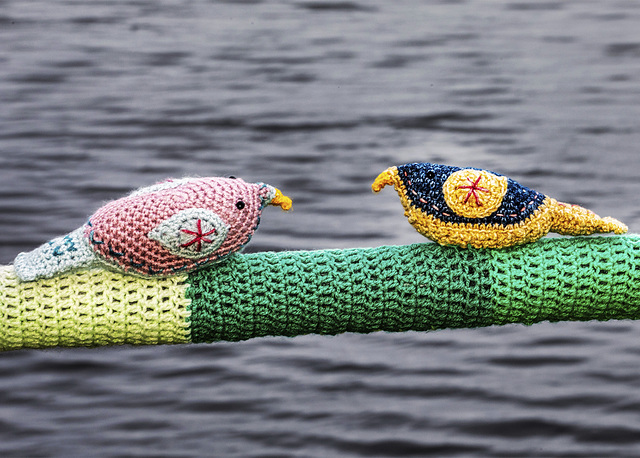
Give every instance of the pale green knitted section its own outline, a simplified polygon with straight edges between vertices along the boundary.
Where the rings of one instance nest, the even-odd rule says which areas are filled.
[[[186,275],[163,279],[144,279],[100,269],[82,270],[57,277],[30,282],[20,282],[11,266],[0,269],[0,350],[65,346],[95,346],[129,344],[133,345],[186,343],[190,341],[189,327],[187,322],[189,301],[186,297]]]
[[[535,243],[508,249],[490,251],[492,265],[489,269],[495,305],[494,324],[517,323],[531,324],[543,321],[577,321],[621,319],[640,319],[640,235],[613,237],[582,237],[543,239]]]

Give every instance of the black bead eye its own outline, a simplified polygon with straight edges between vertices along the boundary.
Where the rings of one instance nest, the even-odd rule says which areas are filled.
[[[236,177],[232,175],[229,175],[228,178],[231,179],[236,179]]]
[[[239,200],[236,204],[236,208],[239,210],[241,210],[245,208],[245,203],[241,200]]]
[[[426,174],[426,177],[429,179],[433,179],[435,177],[435,173],[433,171],[429,170]]]

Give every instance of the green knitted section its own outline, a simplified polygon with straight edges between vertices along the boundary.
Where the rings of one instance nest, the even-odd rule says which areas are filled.
[[[193,342],[234,341],[269,335],[294,336],[311,333],[324,334],[337,334],[345,332],[402,331],[485,326],[493,323],[493,306],[490,273],[490,252],[446,247],[427,243],[405,246],[386,246],[376,248],[245,254],[233,257],[223,264],[190,274],[187,298],[191,300],[190,311],[191,338]]]
[[[578,321],[640,318],[640,236],[624,236],[620,237],[587,237],[555,239],[543,239],[533,244],[510,249],[490,251],[492,265],[489,269],[496,303],[495,324],[516,323],[530,324],[542,321]]]

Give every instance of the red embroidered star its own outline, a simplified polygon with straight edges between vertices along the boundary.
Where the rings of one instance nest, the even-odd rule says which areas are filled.
[[[472,195],[475,199],[476,205],[483,206],[478,197],[477,191],[484,192],[489,192],[489,190],[485,188],[478,186],[478,184],[482,177],[480,174],[474,182],[470,178],[466,178],[472,185],[462,186],[458,186],[458,189],[467,189],[469,190],[465,198],[464,203],[466,204]]]
[[[195,236],[194,238],[187,242],[180,245],[181,247],[185,248],[197,243],[196,252],[200,252],[202,248],[202,243],[211,243],[214,241],[205,237],[209,236],[215,232],[215,228],[205,233],[202,232],[201,223],[202,225],[200,218],[197,221],[197,231],[193,231],[186,229],[181,229],[181,231],[187,234]]]

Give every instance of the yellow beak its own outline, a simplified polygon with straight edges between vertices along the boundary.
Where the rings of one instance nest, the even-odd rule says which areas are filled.
[[[274,198],[270,201],[269,205],[280,206],[282,210],[287,211],[292,208],[292,200],[288,197],[282,194],[281,190],[275,188],[276,194]]]
[[[394,166],[389,168],[378,175],[372,185],[372,190],[376,193],[380,191],[387,185],[395,185],[397,177],[397,167]]]

